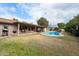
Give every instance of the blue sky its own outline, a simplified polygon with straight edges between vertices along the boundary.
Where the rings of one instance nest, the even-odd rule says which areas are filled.
[[[40,17],[44,17],[48,20],[50,25],[54,26],[58,25],[56,24],[62,22],[66,23],[75,16],[79,14],[79,4],[77,3],[22,3],[24,4],[20,3],[0,3],[0,17],[5,18],[11,18],[9,19],[15,18],[21,21],[26,21],[27,22],[36,24],[36,22]]]

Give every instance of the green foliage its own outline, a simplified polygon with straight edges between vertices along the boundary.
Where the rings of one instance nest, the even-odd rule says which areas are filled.
[[[14,18],[13,19],[13,20],[18,21],[18,19]]]
[[[47,19],[46,19],[42,17],[37,21],[37,24],[45,27],[48,27],[49,21],[48,23]]]
[[[79,24],[79,15],[78,15],[75,17],[66,24],[66,26],[70,28],[78,24]]]
[[[66,28],[65,27],[65,24],[63,23],[58,23],[58,27],[62,29]]]
[[[73,31],[76,35],[77,31],[79,31],[79,29],[77,30],[76,31],[76,26],[78,26],[79,24],[79,15],[76,16],[72,19],[66,24],[66,30],[72,33]]]
[[[77,55],[79,56],[79,42],[77,42],[77,38],[74,37],[74,36],[67,34],[69,33],[63,33],[66,34],[62,37],[58,37],[56,38],[43,36],[39,34],[35,35],[31,35],[25,36],[28,34],[24,35],[9,37],[4,37],[0,38],[0,56],[61,56],[63,55],[66,56],[64,55],[68,56],[66,55],[70,56],[68,55],[73,56],[71,55],[76,56],[74,55],[78,56]],[[38,37],[39,35],[39,39]]]

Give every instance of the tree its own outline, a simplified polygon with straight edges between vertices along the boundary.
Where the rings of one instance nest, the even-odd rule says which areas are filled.
[[[58,23],[58,27],[62,29],[64,29],[66,27],[64,23]]]
[[[14,18],[13,19],[13,20],[18,21],[18,19]]]
[[[45,27],[48,27],[49,22],[48,22],[46,18],[42,17],[37,21],[37,24]]]
[[[79,25],[79,15],[76,16],[72,19],[66,24],[66,29],[68,29],[68,30],[72,28],[75,29],[76,29],[75,26],[78,25]]]
[[[76,16],[72,19],[66,24],[66,29],[65,27],[66,31],[67,31],[74,34],[79,36],[79,15]]]

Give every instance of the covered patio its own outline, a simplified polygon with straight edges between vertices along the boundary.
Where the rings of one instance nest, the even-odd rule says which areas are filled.
[[[31,24],[24,22],[17,22],[13,23],[17,26],[17,33],[18,35],[22,33],[33,32],[42,32],[44,29],[44,27],[42,26]]]

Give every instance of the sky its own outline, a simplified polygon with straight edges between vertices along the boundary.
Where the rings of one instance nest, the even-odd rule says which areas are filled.
[[[19,20],[20,21],[25,21],[29,23],[37,24],[37,20],[41,17],[42,17],[46,18],[49,22],[49,25],[52,26],[57,26],[57,24],[62,22],[66,23],[70,20],[75,16],[79,14],[79,4],[77,3],[0,3],[0,18],[5,18],[10,19],[15,18]]]

